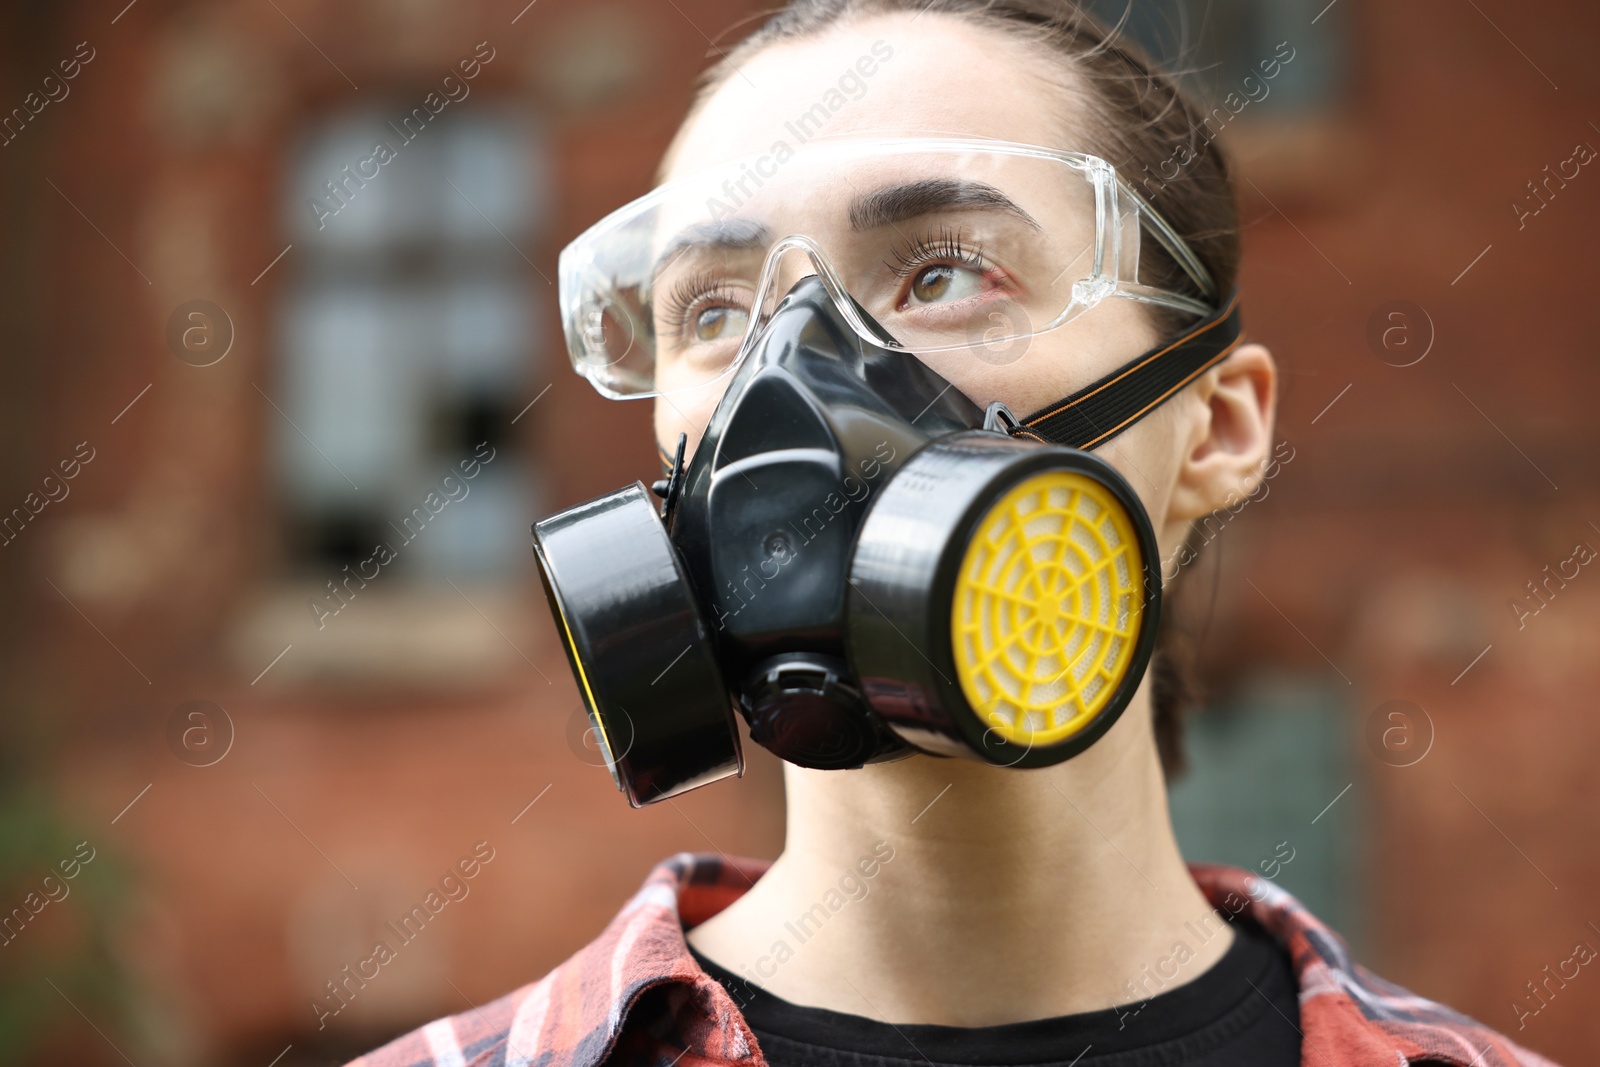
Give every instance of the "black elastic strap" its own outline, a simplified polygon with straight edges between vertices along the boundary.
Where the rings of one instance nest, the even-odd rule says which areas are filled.
[[[1134,424],[1191,381],[1226,357],[1242,340],[1238,292],[1234,292],[1219,310],[1190,328],[1184,335],[1151,351],[1075,393],[1023,419],[1017,433],[1052,443],[1085,450],[1094,449]]]

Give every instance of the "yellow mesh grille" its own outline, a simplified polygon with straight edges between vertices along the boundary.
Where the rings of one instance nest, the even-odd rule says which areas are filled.
[[[1141,556],[1134,525],[1120,503],[1101,482],[1074,472],[1050,472],[1028,478],[1007,492],[981,519],[963,557],[952,604],[952,637],[959,680],[968,702],[981,719],[1006,741],[1029,746],[1060,743],[1088,725],[1111,698],[1133,658],[1143,601]]]

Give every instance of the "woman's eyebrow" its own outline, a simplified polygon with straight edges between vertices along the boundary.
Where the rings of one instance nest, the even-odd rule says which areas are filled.
[[[890,186],[854,198],[848,210],[851,228],[860,231],[895,223],[949,207],[975,207],[995,209],[1014,215],[1037,231],[1043,229],[1031,215],[998,189],[985,183],[958,179],[929,178]]]
[[[750,219],[733,218],[690,225],[677,233],[658,255],[650,271],[650,281],[652,285],[663,269],[680,256],[692,250],[745,250],[764,247],[771,242],[771,232],[764,224]]]

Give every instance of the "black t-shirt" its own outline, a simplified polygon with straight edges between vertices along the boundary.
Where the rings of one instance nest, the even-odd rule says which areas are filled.
[[[1232,924],[1238,936],[1220,961],[1191,981],[1156,994],[1148,1000],[1111,1009],[1003,1025],[971,1028],[936,1025],[895,1025],[855,1015],[789,1003],[731,973],[694,951],[700,966],[729,990],[772,1067],[961,1067],[972,1065],[1106,1067],[1296,1067],[1301,1064],[1297,987],[1287,953],[1256,925],[1240,918]]]

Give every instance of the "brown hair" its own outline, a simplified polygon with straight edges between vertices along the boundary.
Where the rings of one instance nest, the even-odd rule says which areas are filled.
[[[1068,0],[792,0],[743,40],[706,73],[700,100],[730,76],[741,61],[775,43],[811,37],[847,20],[886,14],[944,14],[1007,33],[1056,53],[1067,76],[1080,78],[1090,86],[1087,144],[1070,146],[1102,156],[1159,211],[1194,252],[1224,295],[1234,287],[1240,258],[1237,209],[1225,158],[1207,134],[1204,113],[1171,75],[1158,69],[1139,47]],[[1197,699],[1191,643],[1174,617],[1170,595],[1163,617],[1152,668],[1153,727],[1163,769],[1170,778],[1183,770],[1182,716]],[[1203,299],[1197,286],[1167,252],[1152,240],[1141,249],[1140,281]],[[1187,321],[1181,313],[1151,306],[1148,311],[1162,335],[1174,333]]]

